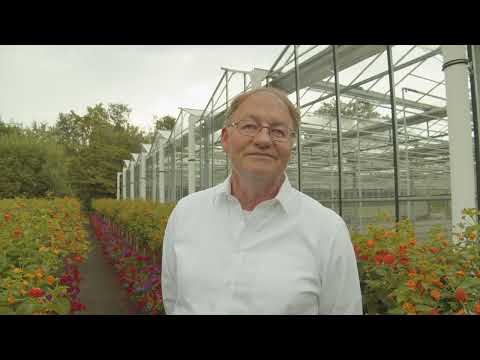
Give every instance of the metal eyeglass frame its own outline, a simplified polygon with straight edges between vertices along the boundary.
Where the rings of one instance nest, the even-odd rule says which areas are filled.
[[[245,136],[251,137],[253,138],[257,136],[263,128],[267,128],[268,129],[268,133],[270,137],[273,142],[279,142],[283,143],[287,142],[291,139],[294,143],[296,132],[292,129],[288,127],[287,128],[288,132],[288,136],[283,140],[277,138],[272,136],[271,133],[271,127],[269,126],[263,126],[259,125],[259,128],[255,135],[247,135],[241,132],[239,128],[238,129],[238,124],[245,120],[239,120],[241,121],[232,122],[226,127],[232,127],[236,128],[239,132],[241,134]]]

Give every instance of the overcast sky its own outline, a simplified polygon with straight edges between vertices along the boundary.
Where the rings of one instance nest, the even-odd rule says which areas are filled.
[[[221,67],[225,67],[249,71],[255,67],[269,69],[284,47],[283,45],[254,45],[250,46],[230,45],[202,46],[198,45],[164,46],[105,46],[101,45],[91,46],[39,46],[9,46],[1,45],[0,50],[0,116],[4,122],[14,121],[29,126],[35,121],[54,125],[60,112],[65,113],[73,110],[82,116],[86,111],[86,107],[101,103],[125,103],[133,110],[129,121],[145,130],[151,129],[153,115],[169,115],[177,117],[180,107],[204,109],[222,74]]]

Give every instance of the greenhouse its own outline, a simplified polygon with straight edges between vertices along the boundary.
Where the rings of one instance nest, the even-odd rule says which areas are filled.
[[[123,170],[117,174],[117,199],[144,199],[160,202],[175,202],[188,194],[220,184],[229,173],[229,162],[221,146],[220,135],[228,107],[234,97],[244,91],[261,86],[275,87],[284,90],[300,111],[301,123],[287,173],[293,186],[339,213],[353,230],[361,230],[365,225],[379,222],[378,213],[385,212],[397,220],[406,217],[412,220],[418,232],[425,231],[435,224],[442,224],[449,228],[459,222],[462,208],[477,207],[476,189],[478,146],[477,125],[479,61],[480,51],[479,46],[399,45],[288,45],[277,57],[269,69],[220,69],[218,82],[203,109],[180,108],[173,131],[157,131],[153,144],[143,144],[141,152],[124,160]]]

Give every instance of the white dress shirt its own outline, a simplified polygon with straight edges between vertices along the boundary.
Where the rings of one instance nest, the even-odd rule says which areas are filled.
[[[242,211],[239,201],[231,195],[231,184],[229,176],[223,183],[211,188],[191,194],[180,200],[169,218],[164,237],[162,264],[162,290],[166,314],[362,314],[362,301],[356,260],[347,227],[341,217],[315,200],[293,188],[286,177],[277,196],[273,199],[262,202],[249,214]]]

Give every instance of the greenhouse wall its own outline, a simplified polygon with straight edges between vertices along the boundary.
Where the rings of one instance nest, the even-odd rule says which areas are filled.
[[[232,170],[221,145],[220,136],[228,107],[235,96],[254,87],[269,86],[283,89],[301,113],[301,124],[286,172],[293,186],[340,214],[352,230],[360,230],[370,223],[380,224],[386,221],[380,214],[387,214],[395,221],[408,216],[421,232],[436,224],[444,224],[448,230],[459,217],[459,207],[477,207],[477,174],[474,169],[478,153],[478,134],[469,127],[477,124],[479,55],[478,46],[360,45],[289,45],[273,60],[270,69],[239,70],[223,68],[220,78],[204,109],[181,108],[171,133],[157,132],[153,144],[144,148],[143,155],[133,154],[130,164],[126,163],[122,172],[119,198],[145,198],[152,201],[175,202],[186,195],[220,184]],[[462,167],[470,169],[468,182],[460,177]],[[144,170],[145,191],[143,196],[140,186],[142,165]],[[446,99],[463,94],[463,100],[453,104]],[[458,170],[451,174],[453,156]],[[455,58],[444,59],[452,51]],[[458,183],[452,189],[452,179]],[[449,117],[457,119],[449,124]],[[471,154],[465,156],[466,147]],[[454,142],[449,140],[456,133]],[[463,150],[458,150],[460,141]]]

